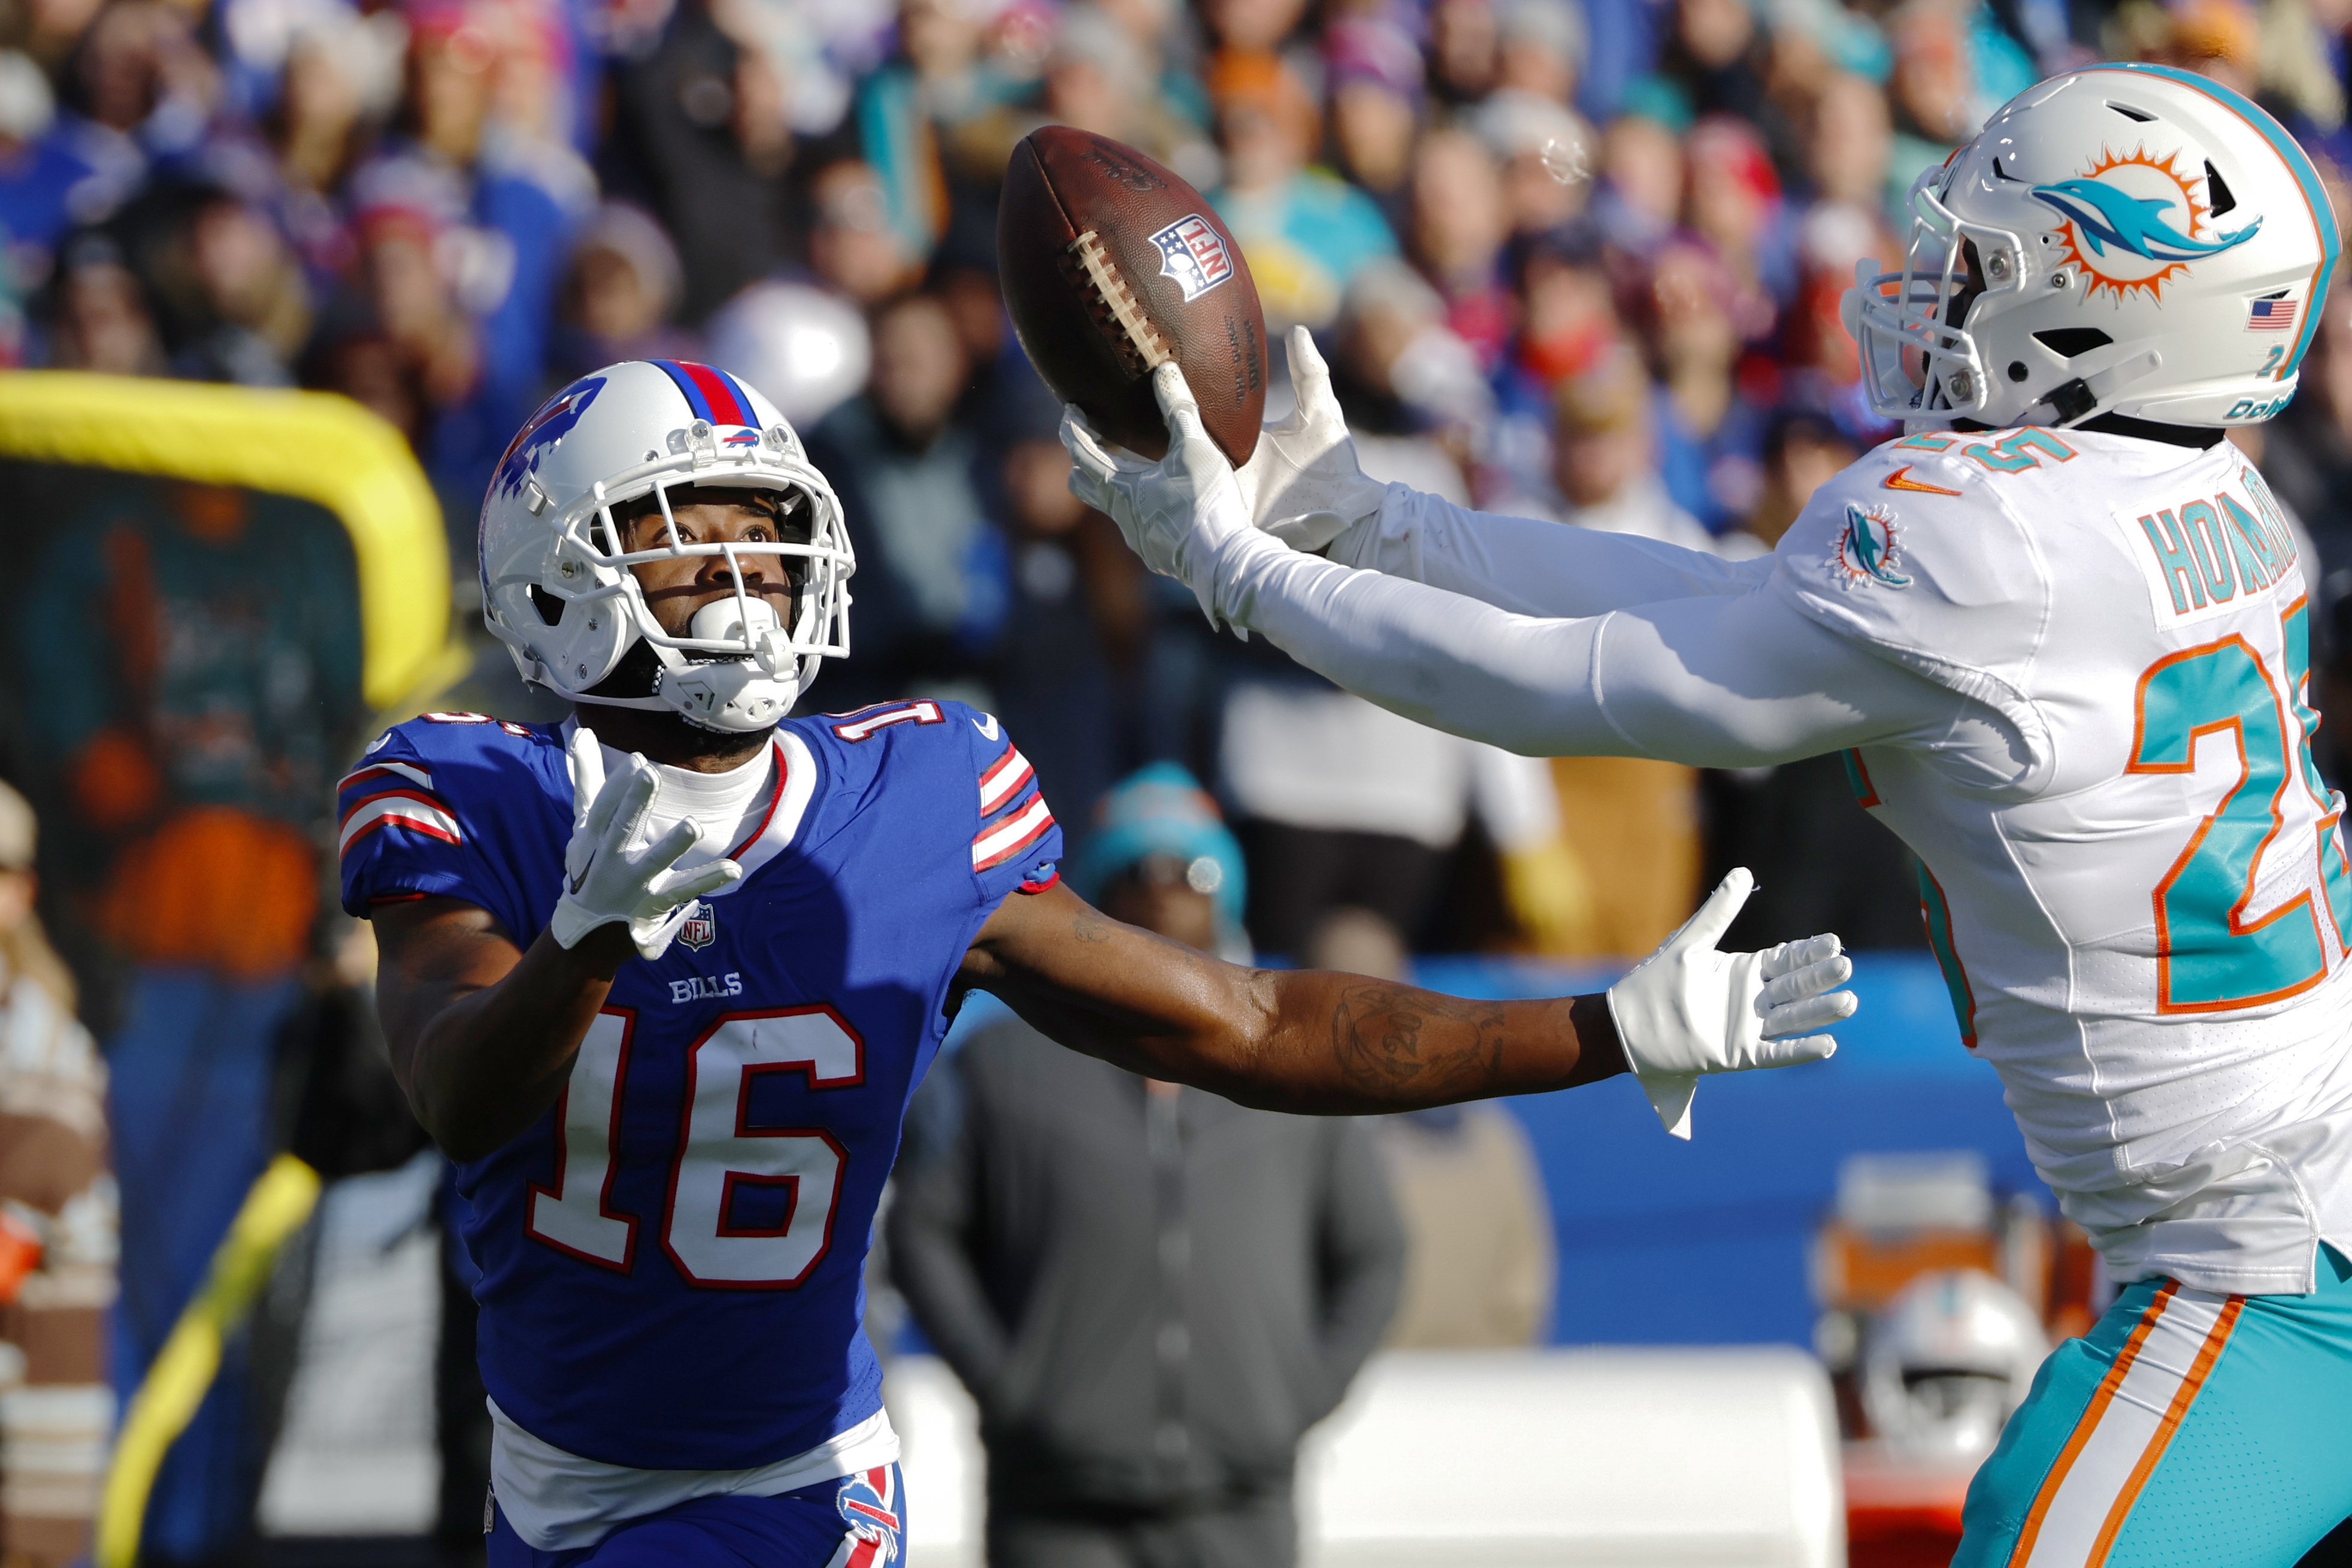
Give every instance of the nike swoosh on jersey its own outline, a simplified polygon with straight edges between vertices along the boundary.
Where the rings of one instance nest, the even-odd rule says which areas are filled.
[[[1961,491],[1909,479],[1910,465],[1906,465],[1888,474],[1883,481],[1884,488],[1897,490],[1959,497]]]
[[[998,738],[1000,731],[998,721],[992,713],[971,721],[975,729],[986,739],[992,741]]]

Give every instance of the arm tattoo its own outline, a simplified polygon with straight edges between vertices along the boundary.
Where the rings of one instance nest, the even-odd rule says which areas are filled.
[[[1370,981],[1344,989],[1333,1017],[1334,1057],[1343,1082],[1372,1098],[1386,1099],[1410,1087],[1415,1100],[1457,1088],[1465,1093],[1497,1081],[1502,1067],[1504,1011],[1502,1004],[1463,1001],[1395,984]]]
[[[1079,942],[1090,944],[1098,944],[1108,941],[1111,923],[1090,913],[1075,918],[1071,929]]]

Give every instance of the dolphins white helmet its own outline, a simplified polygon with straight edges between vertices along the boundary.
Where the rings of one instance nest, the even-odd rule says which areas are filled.
[[[1914,224],[1904,270],[1887,273],[1864,261],[1844,300],[1844,321],[1862,350],[1864,384],[1877,413],[1920,426],[1968,420],[1985,426],[2071,425],[2105,412],[2176,425],[2218,426],[2261,423],[2287,405],[2340,248],[2334,214],[2313,163],[2273,117],[2235,91],[2201,77],[2164,67],[2114,63],[2042,81],[1999,110],[1974,139],[1912,187]]]
[[[572,701],[671,711],[714,731],[754,732],[781,721],[826,658],[845,657],[853,555],[837,496],[788,423],[764,397],[722,370],[678,361],[618,363],[572,383],[542,406],[514,437],[492,478],[480,519],[480,567],[486,624],[509,648],[523,678]],[[685,485],[771,491],[782,499],[784,539],[775,542],[679,543],[667,491]],[[666,634],[651,612],[632,565],[675,557],[724,557],[735,577],[735,594],[698,610],[685,637]],[[740,567],[743,556],[771,556],[796,588],[788,626],[763,596],[747,590]],[[666,542],[628,552],[614,509],[651,495],[664,521]],[[639,643],[651,652],[646,691],[595,693]]]
[[[1979,1269],[1930,1270],[1907,1283],[1872,1321],[1861,1363],[1861,1396],[1864,1413],[1876,1435],[1891,1447],[1912,1453],[1977,1457],[1991,1450],[2009,1415],[2022,1401],[2049,1348],[2042,1325],[2026,1301],[2012,1289]]]

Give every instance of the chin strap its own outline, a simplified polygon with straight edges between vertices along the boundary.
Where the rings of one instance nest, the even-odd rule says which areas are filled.
[[[2121,393],[2160,371],[2165,362],[2160,352],[2153,348],[2087,378],[2076,377],[2054,389],[2032,407],[2049,407],[2055,416],[2053,423],[2060,427],[2072,426],[2094,417],[2099,409],[2110,405]]]

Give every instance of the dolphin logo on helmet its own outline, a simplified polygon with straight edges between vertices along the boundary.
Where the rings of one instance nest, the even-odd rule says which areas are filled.
[[[1914,219],[1899,268],[1861,265],[1841,310],[1857,342],[1864,392],[1874,413],[1921,427],[1968,422],[1981,428],[2075,426],[2108,414],[2196,429],[2246,425],[2272,416],[2292,395],[2342,247],[2327,190],[2310,157],[2265,110],[2223,84],[2168,67],[2116,62],[2080,68],[2035,85],[1996,112],[1945,164],[1921,172],[1908,200]],[[2252,301],[2287,301],[2294,323],[2252,309]]]
[[[2031,194],[2071,221],[2096,256],[2105,256],[2110,246],[2154,262],[2187,262],[2226,251],[2253,237],[2261,226],[2261,218],[2207,243],[2179,233],[2166,221],[2174,205],[2162,197],[2136,197],[2090,177],[2079,177],[2034,188]]]

